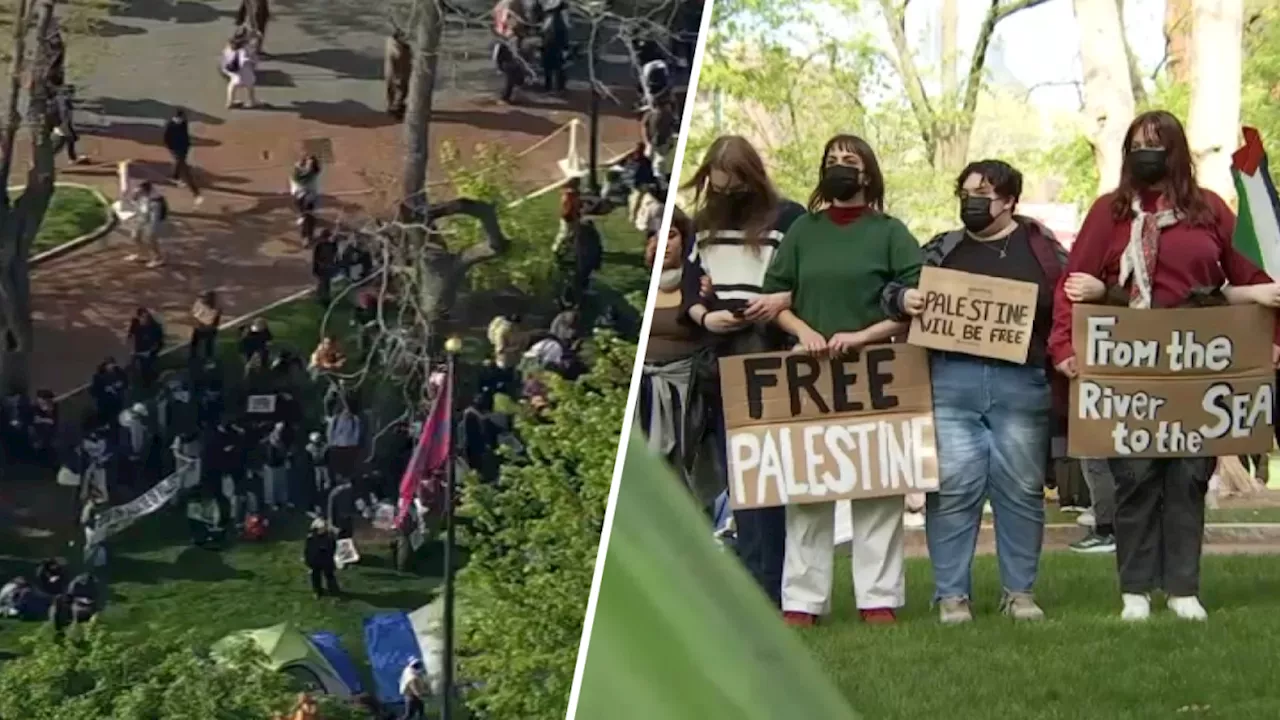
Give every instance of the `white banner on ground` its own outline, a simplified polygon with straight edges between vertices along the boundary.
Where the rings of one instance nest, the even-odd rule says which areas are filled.
[[[144,494],[125,504],[108,508],[99,515],[93,529],[87,533],[88,545],[97,545],[141,519],[169,503],[183,486],[187,475],[196,469],[193,463],[185,466],[158,483]]]

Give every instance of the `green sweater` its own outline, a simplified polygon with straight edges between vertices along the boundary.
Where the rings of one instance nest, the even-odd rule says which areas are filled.
[[[792,292],[792,312],[825,338],[840,332],[859,331],[887,318],[880,304],[882,292],[887,283],[895,280],[911,288],[917,284],[922,263],[922,253],[918,242],[902,222],[888,215],[871,212],[844,226],[836,225],[825,213],[803,215],[793,223],[776,252],[763,284],[763,293]]]

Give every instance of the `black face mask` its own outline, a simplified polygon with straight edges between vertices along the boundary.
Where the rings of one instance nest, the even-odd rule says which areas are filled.
[[[970,232],[977,233],[989,227],[994,221],[991,211],[992,199],[985,197],[968,197],[961,200],[960,218],[965,228]]]
[[[852,199],[857,193],[863,189],[862,174],[858,168],[842,165],[835,165],[824,168],[820,185],[820,192],[827,201],[847,201]]]
[[[707,208],[717,216],[730,223],[736,223],[749,215],[754,194],[751,190],[743,188],[720,190],[711,189],[707,197]]]
[[[1140,182],[1150,184],[1158,182],[1164,178],[1167,172],[1167,151],[1163,149],[1140,148],[1131,150],[1129,156],[1130,165],[1134,178]]]

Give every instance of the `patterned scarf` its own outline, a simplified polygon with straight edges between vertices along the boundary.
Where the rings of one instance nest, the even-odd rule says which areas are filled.
[[[1134,217],[1131,226],[1130,237],[1121,258],[1119,282],[1129,286],[1130,307],[1142,309],[1152,308],[1152,281],[1157,259],[1160,233],[1163,229],[1174,225],[1182,218],[1175,209],[1159,207],[1165,202],[1162,197],[1158,202],[1156,211],[1151,213],[1143,211],[1141,199],[1135,199],[1132,206]]]

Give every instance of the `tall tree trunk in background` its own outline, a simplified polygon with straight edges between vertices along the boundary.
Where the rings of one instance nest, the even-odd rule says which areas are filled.
[[[1147,104],[1148,98],[1142,79],[1142,75],[1137,57],[1123,30],[1124,26],[1124,0],[1116,0],[1117,10],[1121,26],[1130,80],[1136,106],[1142,106]]]
[[[0,390],[29,390],[29,357],[33,346],[28,259],[32,242],[44,218],[54,190],[55,168],[51,134],[54,122],[45,78],[52,60],[48,41],[55,26],[54,0],[23,0],[15,3],[6,117],[0,135],[0,193]],[[31,158],[22,195],[14,202],[8,191],[14,160],[14,148],[24,119],[20,113],[22,82],[31,83],[25,122],[30,140]],[[28,30],[34,25],[33,47],[28,47]]]
[[[430,145],[429,140],[429,124],[431,119],[442,27],[441,9],[438,0],[420,0],[415,7],[418,21],[415,32],[413,66],[404,122],[406,155],[402,174],[400,216],[401,222],[421,222],[425,219],[428,203],[426,188]]]
[[[1084,110],[1087,126],[1086,132],[1094,149],[1095,163],[1099,173],[1100,191],[1109,191],[1117,186],[1123,159],[1122,150],[1124,135],[1135,113],[1133,90],[1128,73],[1115,72],[1116,68],[1128,67],[1124,37],[1115,0],[1074,0],[1074,9],[1080,33],[1083,80]]]
[[[952,169],[963,165],[967,155],[967,137],[962,144],[957,136],[957,119],[951,109],[959,107],[958,46],[958,27],[959,19],[958,0],[943,0],[940,16],[939,39],[940,84],[941,94],[939,107],[937,147],[934,160],[934,167]]]
[[[1244,14],[1243,0],[1194,0],[1191,51],[1191,100],[1188,120],[1188,137],[1195,162],[1200,185],[1216,192],[1234,204],[1234,185],[1230,172],[1231,155],[1238,144],[1241,108],[1243,20]]]
[[[1166,72],[1169,79],[1178,84],[1189,84],[1191,80],[1191,69],[1194,58],[1191,39],[1194,22],[1192,8],[1192,0],[1166,0],[1166,4],[1163,28],[1166,46]]]

